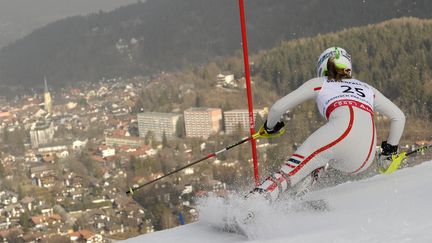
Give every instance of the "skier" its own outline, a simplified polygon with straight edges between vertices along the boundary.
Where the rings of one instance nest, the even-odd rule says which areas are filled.
[[[352,66],[350,55],[343,49],[339,47],[332,47],[327,49],[320,55],[317,65],[317,77],[308,81],[294,91],[277,101],[271,108],[266,121],[259,131],[263,136],[268,137],[279,135],[285,125],[280,119],[285,112],[301,103],[311,99],[315,99],[320,113],[328,121],[325,125],[317,130],[305,140],[303,144],[284,162],[279,171],[273,173],[251,192],[247,197],[261,195],[273,202],[280,194],[298,183],[308,176],[315,174],[327,165],[340,171],[354,174],[365,170],[373,161],[375,154],[376,135],[374,119],[374,110],[388,117],[391,121],[389,134],[387,140],[381,143],[381,155],[386,156],[397,154],[398,144],[403,132],[405,123],[405,117],[402,111],[394,104],[377,90],[364,82],[354,79],[351,74]]]

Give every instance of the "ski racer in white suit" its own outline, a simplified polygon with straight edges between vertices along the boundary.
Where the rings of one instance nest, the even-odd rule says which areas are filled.
[[[324,51],[318,59],[317,72],[318,77],[307,81],[300,87],[279,100],[271,107],[267,120],[261,128],[259,133],[264,133],[269,136],[276,134],[283,128],[284,124],[281,120],[282,115],[288,110],[293,108],[301,103],[311,99],[315,99],[320,113],[328,121],[325,125],[317,130],[305,140],[303,144],[284,162],[279,171],[272,174],[253,190],[250,195],[261,194],[271,200],[275,200],[281,192],[292,187],[314,171],[327,165],[340,171],[354,174],[365,170],[373,161],[375,154],[376,135],[374,119],[374,110],[388,117],[391,121],[389,134],[387,140],[382,142],[382,155],[391,155],[397,152],[399,141],[402,135],[405,123],[405,117],[402,111],[394,104],[377,90],[364,82],[352,78],[351,73],[352,68],[350,55],[343,48],[333,47]]]

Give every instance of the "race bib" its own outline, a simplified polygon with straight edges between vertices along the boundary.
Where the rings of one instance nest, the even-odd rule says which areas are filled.
[[[347,106],[345,105],[355,106],[365,110],[373,113],[373,106],[374,94],[372,88],[367,84],[355,79],[345,79],[347,80],[340,81],[328,80],[324,81],[316,101],[320,112],[327,119],[331,111],[340,106]]]

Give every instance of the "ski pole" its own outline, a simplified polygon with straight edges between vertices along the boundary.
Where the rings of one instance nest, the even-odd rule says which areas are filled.
[[[251,136],[243,139],[218,151],[209,154],[202,158],[196,160],[180,168],[175,170],[155,179],[134,188],[130,187],[128,191],[126,191],[126,194],[130,194],[133,195],[135,191],[162,179],[176,173],[189,167],[205,160],[216,156],[221,153],[251,140],[254,139],[260,138],[260,133],[256,133]]]
[[[432,148],[432,143],[431,145],[427,145],[414,150],[406,153],[406,156],[409,156],[413,154],[417,154],[415,153],[426,151],[428,149]]]

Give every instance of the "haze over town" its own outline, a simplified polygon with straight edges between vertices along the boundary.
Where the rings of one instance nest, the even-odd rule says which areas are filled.
[[[9,43],[28,34],[35,29],[43,26],[49,23],[69,16],[82,15],[100,11],[109,11],[128,4],[137,2],[137,0],[38,0],[34,1],[22,0],[0,0],[0,48]]]

